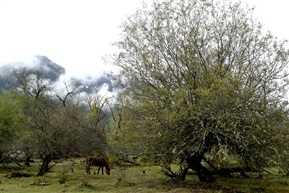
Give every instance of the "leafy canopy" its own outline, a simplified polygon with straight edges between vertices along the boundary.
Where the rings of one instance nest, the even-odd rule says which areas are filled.
[[[247,163],[263,167],[273,159],[272,155],[277,153],[276,140],[289,134],[286,128],[288,124],[288,112],[285,97],[288,75],[285,70],[288,63],[289,53],[285,45],[287,41],[280,41],[269,32],[265,33],[261,25],[253,16],[253,9],[242,7],[241,3],[235,3],[225,0],[220,1],[210,0],[205,1],[197,0],[170,0],[168,1],[154,1],[151,6],[145,6],[127,19],[122,25],[123,32],[122,37],[115,45],[120,49],[114,58],[115,65],[121,68],[119,80],[126,86],[120,98],[123,109],[133,115],[129,117],[137,117],[134,122],[131,118],[124,127],[129,132],[141,133],[150,143],[144,143],[148,148],[146,153],[180,156],[187,150],[193,155],[197,153],[203,154],[215,147],[221,152],[224,157],[230,154],[237,154]],[[205,137],[213,135],[213,142],[209,144]]]

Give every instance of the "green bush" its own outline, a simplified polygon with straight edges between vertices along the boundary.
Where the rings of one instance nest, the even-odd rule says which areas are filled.
[[[68,179],[68,175],[66,170],[63,170],[58,176],[59,183],[61,184],[65,184],[66,183]]]

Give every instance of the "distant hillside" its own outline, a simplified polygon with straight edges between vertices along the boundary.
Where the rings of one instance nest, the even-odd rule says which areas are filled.
[[[61,75],[65,74],[65,69],[61,66],[50,60],[48,57],[44,56],[35,56],[34,60],[32,64],[27,64],[19,62],[20,63],[10,63],[2,66],[1,72],[0,75],[0,93],[4,90],[9,90],[13,88],[15,86],[17,86],[13,78],[12,74],[13,70],[21,70],[25,68],[26,69],[33,74],[37,74],[41,75],[44,79],[51,80],[49,81],[54,82],[58,80]]]
[[[61,76],[65,74],[65,68],[57,64],[45,56],[35,56],[33,62],[30,64],[20,63],[22,62],[14,63],[10,63],[2,66],[0,76],[0,93],[5,90],[9,90],[13,88],[17,87],[17,82],[12,75],[14,70],[22,70],[24,69],[32,74],[37,74],[48,80],[52,83],[57,83]],[[113,82],[111,78],[104,73],[104,74],[98,77],[89,76],[83,77],[70,77],[68,82],[70,89],[76,92],[82,92],[90,94],[93,93],[97,93],[103,89],[105,89],[109,92],[114,92],[116,88],[121,89],[119,84]],[[63,83],[59,83],[58,85],[65,87]]]

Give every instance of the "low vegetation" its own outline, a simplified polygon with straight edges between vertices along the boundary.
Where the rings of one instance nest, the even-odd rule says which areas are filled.
[[[21,167],[15,164],[9,164],[1,165],[0,184],[0,192],[23,193],[43,192],[47,193],[64,192],[81,192],[85,193],[94,192],[166,192],[205,192],[241,192],[289,192],[289,179],[278,173],[278,169],[272,170],[273,174],[269,175],[264,174],[263,179],[255,179],[256,173],[249,173],[250,178],[246,179],[241,176],[235,176],[232,178],[219,177],[217,181],[213,183],[200,183],[196,174],[190,169],[186,181],[181,183],[175,183],[170,179],[164,176],[159,166],[124,166],[120,167],[112,166],[111,175],[86,174],[84,159],[69,159],[54,166],[53,170],[44,176],[36,176],[38,168],[40,164],[40,160],[32,163],[30,167]],[[20,174],[17,178],[12,176],[16,173]],[[92,167],[92,171],[97,170],[97,167]],[[27,174],[33,175],[26,178]],[[19,176],[23,173],[23,177]]]

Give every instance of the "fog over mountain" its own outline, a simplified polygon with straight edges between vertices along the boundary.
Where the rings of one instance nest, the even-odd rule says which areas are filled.
[[[15,81],[13,79],[12,72],[15,70],[22,70],[24,69],[32,74],[36,74],[40,75],[44,79],[49,80],[54,86],[59,87],[63,87],[66,85],[62,82],[62,78],[65,74],[65,69],[61,65],[57,64],[45,56],[40,56],[38,55],[34,57],[33,62],[29,63],[17,62],[5,64],[1,66],[0,77],[0,93],[4,90],[8,90],[12,89],[15,85]],[[89,76],[83,77],[69,77],[68,81],[70,86],[73,90],[77,90],[77,92],[82,92],[90,94],[93,93],[97,93],[105,87],[107,90],[107,92],[113,92],[113,88],[114,88],[113,84],[111,80],[105,73],[100,76],[96,77]],[[59,90],[57,87],[55,90]]]
[[[78,89],[80,93],[81,92],[87,92],[88,94],[95,93],[99,92],[102,88],[104,86],[106,86],[108,91],[111,92],[113,92],[113,88],[112,81],[104,74],[99,77],[86,77],[82,79],[73,77],[70,79],[70,84],[74,89]]]
[[[0,91],[6,90],[10,90],[13,86],[14,81],[13,80],[12,72],[15,70],[25,70],[32,74],[37,74],[41,76],[44,79],[48,80],[53,83],[59,80],[59,77],[64,74],[65,74],[65,69],[61,66],[55,63],[45,56],[40,56],[38,55],[34,57],[32,62],[30,63],[17,62],[5,64],[1,66],[0,81]]]
[[[44,79],[47,79],[53,82],[57,81],[61,75],[65,74],[65,69],[61,66],[55,63],[45,56],[35,56],[35,62],[36,64],[34,68],[30,68],[33,73],[37,73],[41,75]]]

